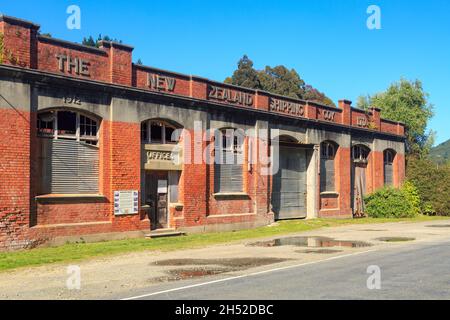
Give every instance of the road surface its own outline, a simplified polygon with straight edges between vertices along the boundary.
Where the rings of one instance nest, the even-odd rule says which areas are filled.
[[[278,299],[450,299],[450,238],[445,240],[402,246],[381,250],[373,250],[369,248],[365,251],[330,258],[320,261],[270,269],[257,273],[250,273],[234,277],[204,278],[200,281],[185,281],[148,288],[140,290],[126,296],[118,296],[114,298],[127,299],[234,299],[240,300],[257,299],[269,300]],[[381,289],[368,289],[367,279],[374,274],[366,272],[369,266],[379,266]]]

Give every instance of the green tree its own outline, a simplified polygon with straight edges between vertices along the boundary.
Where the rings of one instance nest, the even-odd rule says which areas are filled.
[[[289,69],[282,65],[274,67],[267,66],[262,70],[256,70],[253,66],[253,61],[249,59],[247,55],[245,55],[239,60],[237,70],[235,70],[232,76],[225,79],[225,83],[237,85],[254,89],[261,89],[273,93],[299,99],[314,101],[327,105],[336,106],[326,95],[309,85],[308,86],[295,69]]]
[[[275,67],[266,66],[264,70],[259,72],[259,77],[263,90],[273,93],[294,98],[302,99],[303,95],[303,88],[305,83],[300,77],[298,73],[293,69],[289,70],[284,66],[280,65]]]
[[[374,106],[381,109],[381,116],[384,118],[405,123],[407,128],[406,135],[407,139],[406,144],[408,155],[425,156],[429,153],[434,141],[434,133],[431,131],[427,131],[427,126],[428,122],[433,115],[433,107],[428,101],[429,95],[424,90],[420,80],[410,81],[402,79],[398,82],[391,84],[385,92],[378,93],[372,96],[364,97],[360,97],[358,101],[358,107],[365,109],[369,106]]]
[[[253,67],[253,61],[249,59],[247,55],[244,55],[239,61],[237,70],[235,70],[232,76],[225,79],[225,83],[227,83],[249,88],[257,89],[261,89],[261,85],[259,80],[258,73]]]
[[[90,36],[87,38],[83,38],[82,44],[87,46],[96,47],[97,47],[97,43],[96,42],[93,38],[94,37]]]
[[[98,48],[100,45],[100,41],[111,41],[119,43],[122,43],[122,41],[114,38],[114,39],[108,36],[109,35],[102,36],[100,33],[96,41],[92,36],[87,37],[89,38],[84,37],[82,43],[84,45]]]
[[[421,202],[421,209],[423,213],[431,214],[450,215],[450,163],[441,165],[435,164],[431,160],[423,158],[411,157],[408,162],[408,165],[406,169],[407,179],[415,185],[419,194]]]

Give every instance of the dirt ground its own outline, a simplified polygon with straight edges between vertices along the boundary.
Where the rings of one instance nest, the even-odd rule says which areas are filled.
[[[416,223],[402,222],[397,223],[350,225],[330,228],[262,239],[243,241],[231,244],[209,246],[204,248],[165,252],[141,252],[94,259],[76,263],[81,273],[80,289],[68,289],[67,282],[71,275],[68,271],[69,264],[55,264],[16,270],[0,273],[0,299],[100,299],[119,294],[126,296],[129,291],[158,284],[186,279],[207,279],[211,276],[227,277],[296,264],[322,260],[330,257],[371,250],[381,250],[398,246],[406,246],[414,243],[441,240],[450,237],[450,222],[443,220]]]

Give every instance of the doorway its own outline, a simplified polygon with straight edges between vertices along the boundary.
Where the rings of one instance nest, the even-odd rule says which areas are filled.
[[[370,149],[363,145],[356,145],[352,147],[352,195],[353,217],[365,217],[365,207],[364,198],[366,194],[366,173],[369,159]]]
[[[150,207],[148,213],[151,225],[151,230],[161,229],[165,229],[169,227],[168,214],[168,171],[146,171],[145,180],[145,204]]]
[[[279,171],[273,176],[272,199],[272,206],[276,220],[300,218],[305,218],[307,214],[306,205],[307,190],[306,186],[307,154],[306,149],[296,147],[280,146],[279,159]]]
[[[352,182],[353,188],[353,215],[356,217],[365,217],[365,207],[364,198],[366,194],[366,175],[367,163],[355,162],[353,164],[353,184]]]

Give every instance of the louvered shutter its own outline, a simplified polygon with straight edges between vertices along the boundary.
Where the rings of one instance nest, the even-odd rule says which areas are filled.
[[[84,143],[73,140],[67,140],[60,139],[56,140],[49,140],[44,144],[46,147],[46,152],[44,168],[48,171],[44,181],[50,188],[50,193],[57,194],[81,194],[98,193],[98,189],[99,161],[98,148]],[[46,165],[50,162],[50,166]]]
[[[385,185],[389,186],[393,185],[393,167],[392,163],[385,163],[384,166],[384,179]]]
[[[335,185],[334,181],[335,181],[334,159],[322,159],[321,162],[321,173],[320,178],[321,190],[322,192],[329,191],[335,191]]]
[[[243,170],[242,163],[238,162],[239,155],[231,151],[223,152],[222,164],[215,164],[215,192],[243,192]],[[233,159],[232,163],[226,163],[227,155]]]

